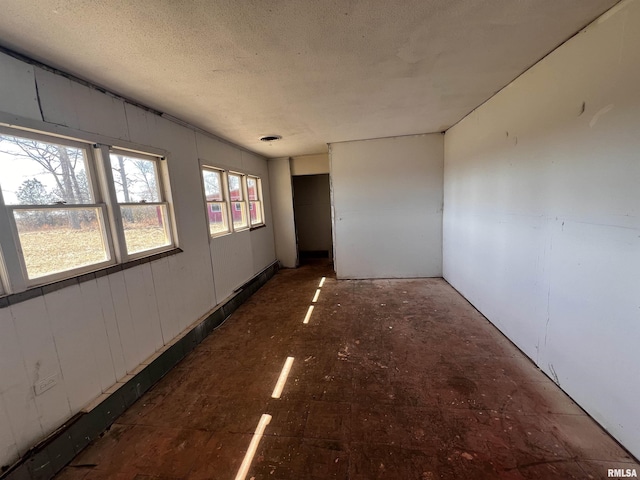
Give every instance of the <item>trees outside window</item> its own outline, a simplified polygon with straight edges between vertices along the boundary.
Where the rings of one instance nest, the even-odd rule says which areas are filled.
[[[107,147],[95,148],[90,144],[0,127],[0,208],[7,213],[0,215],[0,229],[12,235],[0,235],[0,249],[5,259],[11,291],[19,291],[32,286],[64,278],[103,266],[149,254],[173,246],[173,237],[169,227],[169,204],[165,199],[160,177],[160,161],[158,157],[114,150],[110,156]],[[97,175],[103,166],[111,171],[111,175]],[[95,152],[102,152],[103,162],[95,162]]]

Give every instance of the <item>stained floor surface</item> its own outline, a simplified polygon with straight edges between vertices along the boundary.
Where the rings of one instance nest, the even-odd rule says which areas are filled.
[[[93,443],[56,478],[68,479],[235,479],[263,413],[271,416],[248,472],[247,480],[272,479],[428,480],[437,479],[607,479],[607,468],[639,468],[631,457],[442,279],[337,281],[326,263],[280,272],[121,417],[104,436]],[[280,398],[270,398],[288,356],[294,359]],[[306,324],[302,323],[313,304],[314,308]]]

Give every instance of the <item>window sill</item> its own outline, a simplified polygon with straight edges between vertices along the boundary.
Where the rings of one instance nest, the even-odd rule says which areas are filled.
[[[113,273],[131,268],[169,256],[180,253],[184,250],[176,247],[169,250],[133,260],[124,263],[113,265],[88,273],[83,274],[37,287],[30,288],[22,292],[0,296],[0,308],[4,308],[19,303],[68,287],[96,279]]]
[[[223,237],[228,236],[232,234],[232,232],[222,232],[214,235],[211,235],[210,233],[210,239],[222,238]]]
[[[262,228],[266,228],[266,224],[259,224],[261,225],[252,226],[250,229],[250,231],[252,231],[257,230]]]

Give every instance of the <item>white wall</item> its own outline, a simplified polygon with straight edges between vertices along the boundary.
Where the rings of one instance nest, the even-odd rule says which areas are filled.
[[[0,53],[0,122],[122,146],[166,150],[179,243],[184,252],[64,289],[0,310],[0,466],[13,462],[32,445],[49,433],[199,318],[206,314],[234,288],[275,260],[266,160],[189,129],[118,99]],[[214,239],[212,244],[213,268],[210,259],[209,242],[198,161],[199,156],[262,176],[265,194],[266,228],[227,237],[237,239],[237,244],[223,246],[226,240]],[[51,375],[58,375],[58,385],[38,396],[34,396],[33,383]]]
[[[627,0],[567,42],[446,133],[445,146],[444,277],[524,351],[573,398],[636,456],[640,456],[640,363],[637,355],[640,333],[640,99],[640,2]]]
[[[268,160],[268,168],[271,181],[271,198],[273,209],[273,218],[276,256],[283,267],[290,268],[296,268],[298,263],[297,246],[294,217],[292,181],[290,163],[289,157],[283,157]]]
[[[334,231],[334,244],[336,271],[339,278],[433,277],[442,275],[442,222],[443,134],[429,134],[330,144],[330,159]]]
[[[306,175],[329,174],[330,169],[329,162],[329,155],[325,153],[321,154],[291,157],[291,175],[295,176]]]

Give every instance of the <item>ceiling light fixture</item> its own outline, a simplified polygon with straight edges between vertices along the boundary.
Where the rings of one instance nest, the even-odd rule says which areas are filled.
[[[280,135],[266,135],[261,137],[260,136],[260,140],[264,142],[268,142],[275,141],[282,139],[282,136]]]

